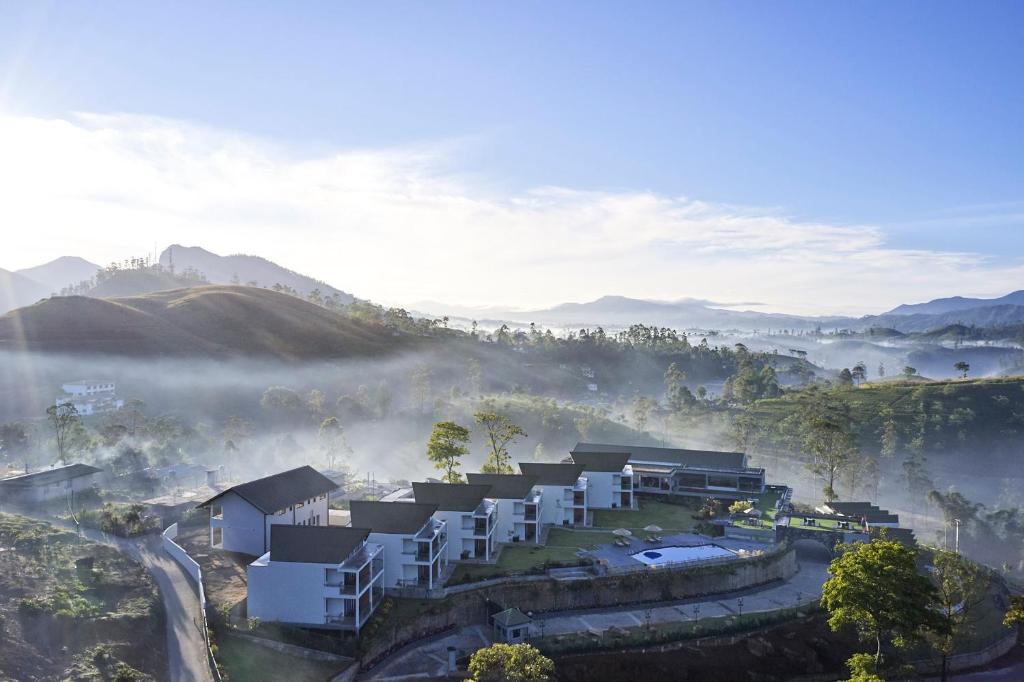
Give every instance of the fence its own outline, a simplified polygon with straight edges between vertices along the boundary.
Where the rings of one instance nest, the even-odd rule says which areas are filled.
[[[178,523],[176,522],[168,527],[162,534],[162,542],[164,550],[181,565],[196,583],[200,607],[201,621],[197,626],[201,628],[208,655],[208,662],[214,679],[221,682],[222,678],[212,650],[209,635],[209,627],[207,622],[206,611],[207,604],[202,579],[202,572],[198,563],[188,555],[184,549],[174,541],[178,534]]]

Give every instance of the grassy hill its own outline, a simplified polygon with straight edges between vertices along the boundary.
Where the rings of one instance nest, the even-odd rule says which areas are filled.
[[[891,420],[896,426],[898,448],[905,448],[915,438],[921,437],[926,451],[935,452],[971,449],[984,445],[1012,442],[1024,431],[1024,376],[988,379],[930,381],[919,379],[908,381],[889,381],[865,384],[858,388],[833,389],[828,392],[848,403],[860,447],[867,452],[879,452],[884,423]],[[751,413],[769,433],[786,418],[798,415],[808,401],[819,399],[819,394],[808,391],[790,393],[778,399],[762,400],[751,407]]]
[[[408,346],[411,339],[387,329],[349,319],[333,312],[288,295],[254,287],[207,285],[137,296],[103,299],[79,296],[53,297],[0,317],[0,349],[135,355],[242,355],[300,359],[334,358],[380,354]]]

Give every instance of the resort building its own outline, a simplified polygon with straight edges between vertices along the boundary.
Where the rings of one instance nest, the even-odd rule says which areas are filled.
[[[583,474],[582,465],[571,462],[555,463],[546,463],[520,462],[519,466],[522,474],[536,478],[535,490],[539,493],[540,520],[541,525],[568,526],[585,526],[590,524],[588,509],[588,480]]]
[[[384,575],[384,551],[382,545],[368,541],[370,530],[347,527],[274,525],[270,529],[270,550],[247,567],[247,615],[262,620],[298,625],[352,630],[358,632],[383,599]]]
[[[431,589],[441,586],[444,571],[448,564],[448,534],[446,521],[433,518],[438,506],[431,504],[420,504],[409,501],[389,502],[352,500],[350,504],[351,523],[353,527],[370,529],[369,541],[381,545],[384,550],[385,565],[384,584],[385,588],[397,588],[415,586]]]
[[[115,411],[123,407],[124,401],[116,397],[116,386],[114,382],[103,380],[80,380],[64,383],[61,387],[64,393],[55,399],[54,404],[58,406],[65,404],[72,404],[79,415],[86,416]]]
[[[339,486],[307,465],[298,468],[228,488],[199,505],[210,509],[210,543],[213,548],[259,556],[263,556],[270,548],[270,528],[275,525],[324,526],[329,525],[329,493]]]
[[[76,463],[51,468],[37,472],[13,476],[0,481],[0,501],[18,504],[37,504],[53,500],[66,500],[74,503],[74,496],[97,486],[101,469],[86,464]]]
[[[640,446],[578,443],[570,453],[574,457],[578,453],[587,457],[602,453],[619,456],[625,452],[629,454],[628,461],[633,473],[633,490],[637,493],[741,499],[750,495],[763,493],[765,488],[765,469],[748,467],[746,454],[742,453]]]
[[[629,462],[630,452],[586,452],[574,450],[571,455],[572,462],[583,466],[583,474],[588,481],[587,502],[589,508],[598,509],[633,508],[633,470]]]
[[[497,524],[497,508],[495,503],[487,497],[491,486],[483,485],[413,482],[415,503],[436,505],[433,519],[446,522],[448,531],[448,552],[450,560],[471,559],[490,561],[494,550],[494,535]]]
[[[468,473],[467,477],[469,484],[491,486],[486,498],[493,500],[497,507],[497,522],[494,537],[498,543],[521,542],[537,542],[539,518],[540,493],[534,489],[536,477],[517,474],[492,474]]]

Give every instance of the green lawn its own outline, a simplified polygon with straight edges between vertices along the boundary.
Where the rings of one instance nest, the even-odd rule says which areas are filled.
[[[542,547],[522,544],[507,544],[502,550],[498,561],[494,565],[460,564],[455,569],[448,583],[453,584],[530,571],[551,562],[567,564],[576,564],[579,559],[576,554],[580,549],[592,549],[595,545],[610,543],[616,538],[609,532],[576,531],[570,529],[552,528],[549,532],[547,546]]]
[[[642,528],[652,524],[663,528],[662,534],[670,533],[691,532],[697,523],[692,517],[694,510],[686,506],[662,502],[655,500],[644,499],[639,502],[639,510],[593,510],[593,527],[606,529],[625,528],[640,536],[648,534]]]
[[[249,682],[274,682],[285,679],[300,682],[326,682],[341,672],[345,667],[343,663],[319,661],[296,657],[248,642],[240,638],[223,635],[217,641],[218,650],[216,657],[219,664],[224,668],[231,680],[245,680]]]

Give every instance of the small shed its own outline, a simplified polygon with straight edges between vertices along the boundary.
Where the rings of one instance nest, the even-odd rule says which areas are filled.
[[[532,636],[533,626],[533,619],[516,608],[509,608],[492,616],[494,635],[495,640],[511,644],[523,642]]]

